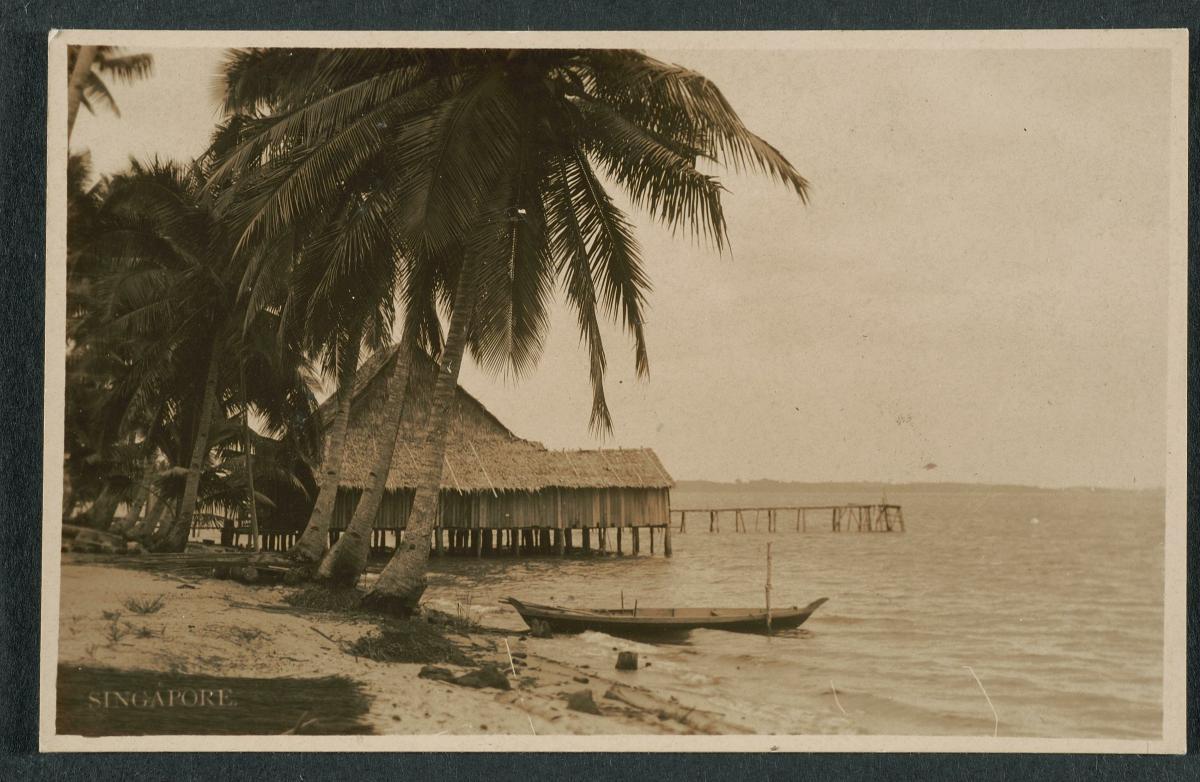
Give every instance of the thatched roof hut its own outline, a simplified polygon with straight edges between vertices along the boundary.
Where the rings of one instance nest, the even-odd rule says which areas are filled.
[[[648,449],[555,450],[515,435],[475,398],[460,387],[454,403],[442,485],[441,514],[445,528],[553,528],[663,526],[669,521],[669,491],[674,483],[654,452]],[[386,400],[386,385],[397,351],[396,346],[373,355],[359,370],[353,393],[349,427],[343,453],[341,488],[334,517],[334,530],[345,527],[377,456]],[[403,529],[417,476],[417,451],[421,417],[427,410],[435,363],[427,358],[414,367],[399,441],[387,479],[387,492],[376,525],[378,529]],[[332,399],[321,406],[322,425],[328,429],[336,410]]]

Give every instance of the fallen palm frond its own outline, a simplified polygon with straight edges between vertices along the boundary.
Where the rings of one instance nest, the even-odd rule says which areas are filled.
[[[419,618],[392,622],[346,646],[346,651],[358,657],[363,657],[378,662],[427,663],[449,663],[457,665],[471,665],[474,661],[443,635],[433,625]]]

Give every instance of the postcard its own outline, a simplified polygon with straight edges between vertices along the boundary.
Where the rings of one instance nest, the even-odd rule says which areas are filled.
[[[47,290],[40,738],[43,751],[871,751],[1182,753],[1185,749],[1187,31],[1181,30],[822,32],[203,32],[54,30],[49,44]]]

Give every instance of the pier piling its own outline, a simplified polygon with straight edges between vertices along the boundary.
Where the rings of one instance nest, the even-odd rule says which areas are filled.
[[[905,532],[905,523],[901,506],[892,504],[844,504],[846,505],[747,507],[698,508],[681,508],[671,509],[670,514],[679,514],[678,532],[686,532],[686,521],[688,513],[707,513],[709,518],[709,532],[719,533],[721,513],[730,513],[734,516],[734,532],[749,532],[745,514],[753,510],[755,516],[754,530],[758,532],[760,519],[765,513],[767,533],[779,532],[780,513],[795,513],[795,532],[808,532],[807,515],[810,511],[829,512],[830,532],[854,531],[861,532]]]

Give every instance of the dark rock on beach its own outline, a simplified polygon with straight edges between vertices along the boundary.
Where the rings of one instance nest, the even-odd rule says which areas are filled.
[[[419,677],[438,681],[453,682],[455,678],[455,674],[448,669],[435,666],[427,665],[422,667],[418,674]]]
[[[593,693],[588,688],[567,694],[566,699],[568,708],[575,711],[599,715],[602,713],[599,708],[594,699]]]
[[[511,690],[511,685],[508,679],[496,666],[486,665],[478,669],[453,679],[453,683],[462,686],[477,688],[494,688],[504,690]]]

